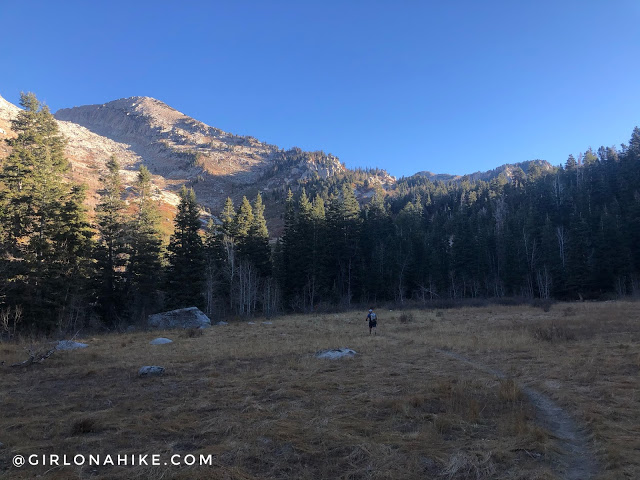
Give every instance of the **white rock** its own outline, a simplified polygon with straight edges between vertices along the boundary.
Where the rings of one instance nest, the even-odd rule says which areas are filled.
[[[264,325],[271,325],[274,323],[270,321],[265,321],[261,323]]]
[[[220,321],[219,321],[215,323],[217,324],[215,325],[222,325],[220,326],[227,325],[228,325],[228,322]]]
[[[255,325],[255,322],[247,322],[248,325]]]
[[[165,368],[160,366],[144,366],[139,369],[138,374],[140,377],[153,376],[158,376],[163,374],[165,370]]]
[[[356,353],[354,350],[347,348],[342,348],[338,349],[326,350],[318,352],[314,355],[318,358],[332,359],[336,359],[344,357],[352,357],[356,355]]]
[[[60,340],[56,346],[56,350],[74,350],[76,349],[85,348],[89,346],[88,344],[80,343],[69,340]]]
[[[160,345],[164,344],[173,343],[173,341],[167,338],[161,337],[160,337],[150,341],[151,346],[152,345]]]

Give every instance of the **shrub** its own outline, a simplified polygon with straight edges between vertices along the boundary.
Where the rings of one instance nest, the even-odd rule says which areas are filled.
[[[197,328],[190,328],[186,330],[185,331],[185,336],[188,338],[193,338],[202,336],[204,332],[203,329]]]
[[[510,403],[514,403],[523,399],[523,393],[517,383],[512,379],[505,379],[500,381],[499,386],[498,396],[503,402]]]
[[[101,430],[100,426],[96,420],[91,418],[84,418],[73,422],[71,429],[71,435],[78,435],[90,433],[95,433]]]
[[[535,339],[548,342],[559,341],[570,341],[576,339],[575,335],[571,330],[564,326],[559,326],[554,323],[543,325],[539,325],[533,328],[532,333]]]
[[[414,321],[414,317],[412,313],[408,312],[404,312],[400,315],[399,320],[400,322],[404,324],[410,323]]]

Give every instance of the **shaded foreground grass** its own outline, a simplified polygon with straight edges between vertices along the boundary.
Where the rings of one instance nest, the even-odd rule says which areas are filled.
[[[596,479],[640,478],[639,384],[640,352],[639,304],[618,302],[594,304],[557,304],[548,312],[530,307],[492,307],[402,312],[379,312],[378,336],[369,336],[363,313],[281,317],[270,325],[239,323],[209,329],[200,337],[177,331],[118,334],[82,339],[91,346],[83,350],[57,353],[41,364],[22,369],[0,368],[0,474],[10,478],[97,478],[349,478],[562,479],[561,443],[535,419],[535,412],[518,385],[534,388],[553,398],[584,427],[601,467]],[[160,454],[163,462],[174,454],[212,455],[212,466],[26,466],[19,470],[10,464],[14,454],[77,454]],[[509,374],[502,380],[437,352],[445,348]],[[312,356],[318,349],[349,347],[359,352],[353,359],[321,360]],[[0,359],[8,364],[25,359],[21,345],[0,344]],[[167,374],[156,378],[137,378],[137,369],[143,365],[164,365]],[[151,346],[148,342],[159,335],[174,339],[174,344]]]

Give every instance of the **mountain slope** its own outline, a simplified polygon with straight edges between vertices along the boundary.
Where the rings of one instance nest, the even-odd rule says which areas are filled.
[[[346,169],[336,157],[320,152],[306,152],[296,148],[286,151],[248,136],[238,136],[200,122],[155,99],[148,97],[130,97],[102,104],[60,109],[55,114],[61,132],[68,140],[66,150],[72,166],[72,175],[75,180],[87,184],[89,188],[88,202],[91,207],[98,202],[99,177],[106,169],[106,162],[113,154],[120,161],[125,186],[133,183],[140,165],[145,165],[151,171],[167,232],[178,198],[176,192],[184,185],[194,188],[201,204],[214,215],[220,211],[226,198],[231,197],[237,206],[244,195],[252,199],[259,191],[266,192],[274,191],[275,195],[265,195],[266,217],[272,234],[278,234],[282,226],[283,194],[287,186],[304,179],[324,179],[345,173]],[[533,164],[544,171],[552,168],[548,162],[536,160],[502,166],[490,171],[461,176],[433,173],[425,171],[416,174],[436,181],[489,180],[503,173],[509,179],[520,167],[526,173]],[[10,120],[18,114],[19,108],[0,97],[0,159],[9,154],[9,148],[2,139],[12,136]],[[357,195],[363,201],[373,194],[372,185],[378,184],[387,190],[393,189],[397,179],[376,168],[368,180],[368,186],[357,186]]]
[[[257,190],[269,190],[299,179],[317,175],[322,179],[345,170],[337,158],[320,152],[310,153],[295,149],[286,152],[273,145],[261,142],[252,137],[237,136],[208,125],[189,117],[158,100],[147,97],[130,97],[99,105],[91,105],[58,110],[55,114],[56,119],[78,124],[97,134],[129,147],[154,174],[162,176],[169,187],[175,189],[184,184],[194,187],[200,201],[215,211],[219,209],[227,196],[232,196],[237,201],[244,193],[254,197]]]
[[[480,171],[464,175],[438,174],[428,171],[417,172],[415,175],[423,176],[434,182],[438,181],[449,182],[458,182],[466,180],[471,182],[480,180],[484,181],[488,181],[503,174],[507,179],[512,180],[515,171],[519,168],[523,170],[527,175],[532,166],[536,166],[542,171],[548,171],[554,168],[549,162],[542,160],[530,160],[511,164],[505,164],[492,170],[481,172]]]
[[[296,148],[286,151],[249,137],[236,136],[193,119],[157,100],[147,97],[132,97],[98,105],[91,105],[58,110],[55,114],[61,132],[67,140],[66,152],[72,167],[72,178],[88,185],[88,203],[92,208],[98,202],[99,177],[106,169],[106,161],[114,154],[120,162],[125,186],[133,183],[140,165],[145,165],[151,172],[167,228],[178,200],[176,193],[184,185],[195,188],[200,203],[213,214],[219,212],[228,195],[238,204],[243,195],[254,198],[258,191],[281,190],[288,184],[304,178],[326,178],[346,170],[336,157],[319,152],[305,152]],[[7,156],[11,150],[2,139],[12,137],[11,121],[21,110],[0,96],[0,159]],[[266,216],[270,226],[278,230],[282,206],[265,198]]]

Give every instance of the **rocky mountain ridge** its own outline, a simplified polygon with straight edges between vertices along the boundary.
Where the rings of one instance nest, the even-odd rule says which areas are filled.
[[[186,115],[158,100],[148,97],[130,97],[98,105],[89,105],[58,110],[54,117],[61,122],[70,122],[118,145],[127,146],[127,159],[123,163],[124,168],[134,174],[142,163],[151,171],[158,189],[165,194],[165,202],[176,205],[176,193],[184,185],[194,188],[199,202],[214,215],[220,211],[227,197],[231,197],[237,206],[243,195],[253,199],[259,190],[264,193],[284,189],[286,185],[312,177],[326,178],[344,172],[345,168],[335,156],[321,152],[305,152],[296,148],[287,151],[248,136],[238,136],[205,124]],[[279,199],[265,199],[267,223],[275,233],[280,229],[282,206],[277,204]],[[75,137],[70,136],[70,143],[75,143]]]
[[[438,174],[428,171],[419,171],[415,175],[426,177],[433,182],[439,181],[446,182],[460,182],[466,180],[471,182],[480,180],[485,181],[489,181],[494,178],[496,178],[502,174],[509,180],[513,179],[516,172],[520,169],[527,175],[532,168],[538,168],[542,171],[549,171],[554,168],[550,163],[544,160],[540,160],[536,159],[512,164],[505,164],[491,170],[485,171],[479,171],[469,174],[462,175]]]
[[[336,156],[322,152],[305,152],[298,148],[287,150],[259,141],[251,136],[238,136],[207,125],[186,115],[158,100],[148,97],[129,97],[102,104],[60,109],[55,114],[61,132],[67,140],[67,155],[71,163],[73,179],[88,185],[90,207],[98,203],[99,176],[105,171],[108,158],[113,155],[120,161],[124,183],[132,186],[140,165],[145,165],[151,171],[165,221],[169,222],[178,199],[177,192],[183,185],[194,188],[200,203],[212,214],[219,212],[226,198],[231,197],[237,205],[244,194],[253,199],[258,192],[284,192],[287,186],[300,180],[329,177],[345,172],[345,167]],[[533,164],[545,171],[552,168],[546,161],[535,161],[507,164],[490,171],[461,176],[420,172],[416,174],[438,181],[488,180],[504,173],[509,178],[520,168],[526,173]],[[9,148],[3,139],[12,136],[11,121],[21,110],[0,96],[0,159],[9,154]],[[373,195],[373,187],[377,185],[388,191],[394,187],[396,179],[383,170],[376,169],[366,181],[368,187],[359,187],[355,193],[364,201]],[[271,230],[276,234],[281,226],[282,195],[265,196],[266,216]]]

